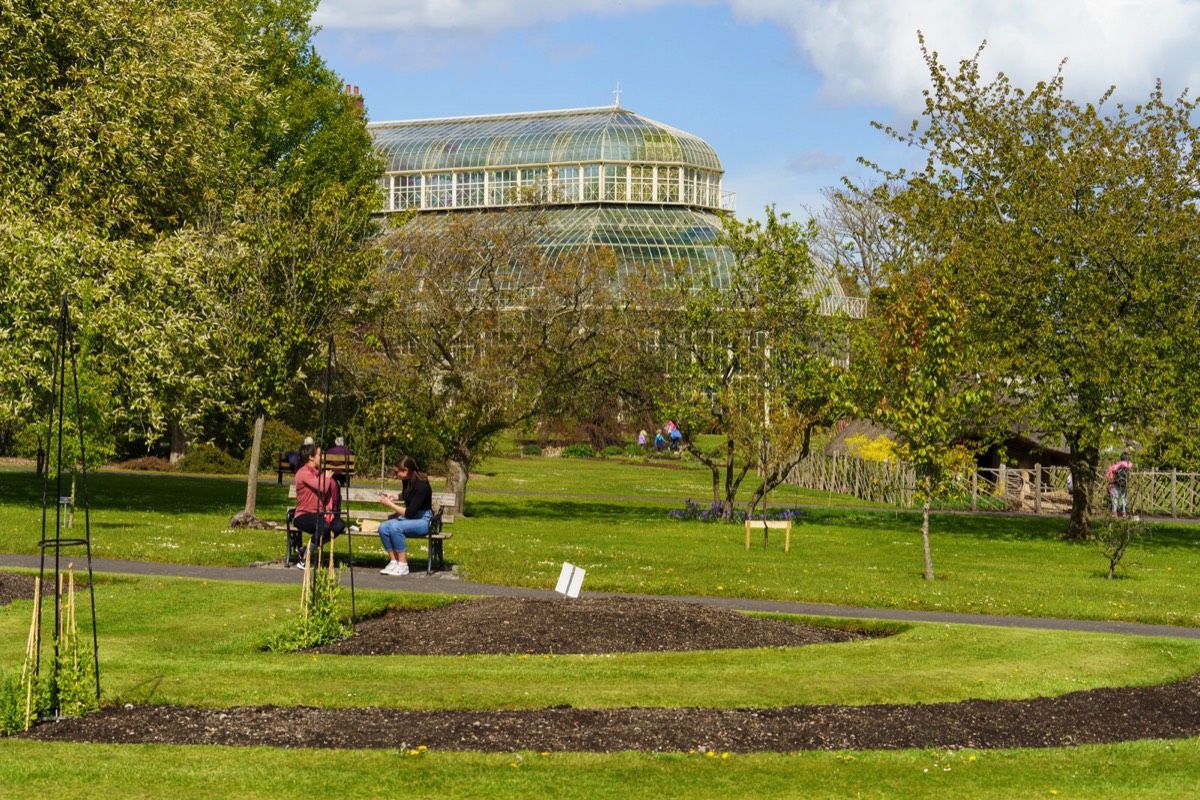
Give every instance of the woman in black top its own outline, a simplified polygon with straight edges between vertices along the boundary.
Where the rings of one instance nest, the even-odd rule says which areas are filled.
[[[380,502],[397,513],[380,525],[379,534],[382,543],[390,558],[389,564],[381,570],[381,574],[392,575],[404,575],[409,573],[406,551],[406,540],[410,537],[424,537],[429,535],[432,516],[432,492],[427,476],[419,470],[415,461],[411,456],[403,456],[393,467],[395,475],[401,479],[403,488],[399,497],[380,491]],[[397,498],[403,505],[397,504]]]

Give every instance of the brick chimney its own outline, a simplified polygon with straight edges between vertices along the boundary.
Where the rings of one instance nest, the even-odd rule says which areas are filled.
[[[356,85],[352,87],[351,84],[345,84],[345,93],[348,97],[349,101],[356,106],[360,114],[364,112],[364,98],[359,92],[359,87]]]

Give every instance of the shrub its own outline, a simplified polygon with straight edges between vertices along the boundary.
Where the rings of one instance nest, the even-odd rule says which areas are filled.
[[[528,456],[539,456],[543,453],[541,449],[537,444],[525,444],[521,449],[521,454]]]
[[[577,443],[563,447],[561,455],[565,458],[573,457],[582,458],[594,458],[596,454],[591,445],[584,443]]]
[[[334,642],[347,637],[347,630],[337,614],[337,601],[341,591],[340,578],[332,569],[313,564],[305,574],[300,613],[294,616],[284,628],[269,640],[268,649],[275,652],[293,652]]]
[[[73,571],[68,570],[65,597],[61,591],[56,606],[61,600],[62,618],[54,639],[53,658],[42,662],[38,668],[35,654],[27,654],[20,678],[14,675],[6,677],[0,685],[0,734],[5,735],[29,729],[25,717],[28,710],[30,724],[37,719],[52,714],[59,716],[81,716],[97,710],[96,679],[92,649],[79,637],[76,622],[76,585]]]
[[[622,447],[611,445],[606,447],[601,451],[600,455],[605,458],[623,455],[625,451]]]
[[[643,456],[646,454],[646,450],[642,446],[635,444],[629,444],[624,449],[624,454],[628,456]]]
[[[275,454],[295,450],[300,447],[304,439],[305,435],[284,422],[276,420],[270,420],[265,422],[261,446],[259,465],[260,471],[273,471],[276,467]],[[252,449],[248,448],[243,456],[243,464],[248,467]]]
[[[143,456],[143,457],[131,459],[118,464],[117,467],[121,469],[140,471],[169,472],[175,470],[175,464],[173,464],[167,459],[156,456]]]
[[[1135,545],[1150,535],[1152,527],[1138,515],[1115,518],[1108,517],[1106,512],[1097,507],[1097,515],[1092,522],[1092,542],[1108,563],[1107,580],[1113,580],[1117,570],[1121,565],[1128,548]]]
[[[26,696],[24,688],[16,675],[8,675],[0,685],[0,735],[4,736],[26,730],[24,709]]]
[[[868,461],[879,462],[889,461],[893,462],[902,460],[902,455],[898,451],[897,445],[885,436],[881,435],[870,441],[865,435],[859,435],[846,438],[845,443],[849,455]]]
[[[244,472],[243,464],[218,448],[209,444],[200,444],[193,447],[176,465],[177,469],[182,472],[198,474],[240,474]]]
[[[728,516],[722,512],[721,504],[715,502],[706,507],[695,503],[688,499],[683,509],[671,509],[668,513],[671,518],[683,521],[692,521],[716,523],[730,523],[743,524],[748,518],[747,512],[740,508],[734,508]],[[771,520],[798,520],[804,512],[800,509],[786,508],[767,508],[765,512],[765,518]]]

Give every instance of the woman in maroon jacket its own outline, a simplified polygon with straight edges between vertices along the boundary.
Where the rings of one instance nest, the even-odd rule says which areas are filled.
[[[298,567],[305,569],[311,554],[316,553],[325,543],[345,530],[345,523],[340,517],[340,492],[330,470],[320,470],[321,450],[316,444],[305,444],[299,449],[297,461],[301,466],[297,469],[295,478],[296,494],[296,505],[293,523],[296,528],[311,535],[309,546],[301,551]]]

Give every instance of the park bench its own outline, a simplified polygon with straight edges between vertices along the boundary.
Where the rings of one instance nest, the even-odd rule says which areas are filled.
[[[288,458],[288,454],[284,452],[277,452],[274,454],[277,474],[277,484],[282,485],[283,481],[283,477],[285,473],[289,474],[293,473],[292,465]]]
[[[378,528],[381,521],[388,519],[392,512],[379,504],[378,489],[351,487],[341,489],[342,501],[342,516],[347,522],[346,535],[369,536],[378,540]],[[455,494],[451,492],[436,492],[432,493],[433,518],[430,523],[430,534],[426,537],[409,537],[426,539],[427,543],[427,574],[433,573],[435,558],[439,569],[444,569],[444,552],[443,543],[453,535],[443,527],[454,522]],[[302,541],[301,533],[291,526],[295,511],[294,506],[288,508],[286,520],[285,565],[290,567],[292,552],[297,541]],[[296,500],[295,483],[289,487],[289,499]]]
[[[324,453],[324,463],[327,468],[339,473],[345,473],[352,477],[355,473],[355,456],[351,454],[336,454]],[[294,471],[288,458],[288,454],[284,452],[275,452],[275,459],[277,474],[277,484],[282,486],[284,473],[292,474]]]

